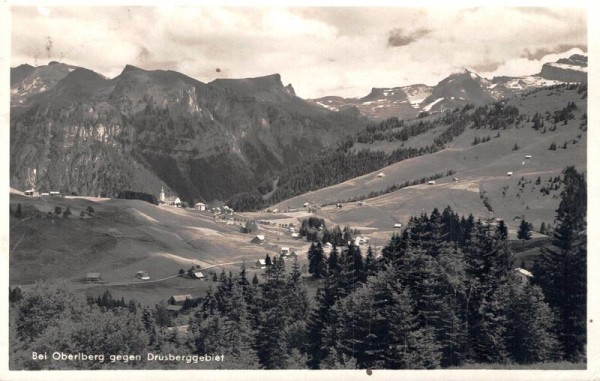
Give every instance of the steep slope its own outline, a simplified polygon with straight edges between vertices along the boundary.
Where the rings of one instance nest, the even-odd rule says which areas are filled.
[[[547,63],[543,65],[542,70],[539,74],[540,77],[547,79],[565,82],[583,82],[587,81],[587,63],[588,61],[587,56],[576,54],[564,59],[560,59],[554,63]]]
[[[78,67],[53,61],[46,65],[35,67],[28,65],[21,65],[15,68],[11,68],[11,105],[16,106],[22,105],[26,103],[27,99],[31,96],[51,90],[58,82]]]
[[[109,80],[91,71],[62,64],[54,64],[43,69],[59,68],[67,73],[49,88],[42,91],[16,94],[14,100],[23,100],[22,106],[11,109],[11,185],[20,189],[34,185],[39,189],[60,190],[64,193],[116,195],[121,190],[129,189],[157,194],[162,186],[172,189],[186,200],[223,200],[238,192],[254,190],[269,174],[321,149],[344,135],[358,130],[364,123],[357,115],[350,113],[337,114],[312,105],[295,96],[291,86],[284,87],[278,74],[254,79],[220,80],[208,85],[174,71],[148,71],[128,65],[119,76]],[[32,185],[29,179],[34,171],[36,175]]]

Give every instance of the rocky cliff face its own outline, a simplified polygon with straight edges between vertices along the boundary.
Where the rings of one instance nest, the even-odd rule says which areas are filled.
[[[253,190],[272,173],[308,155],[316,154],[322,147],[362,128],[363,122],[357,115],[333,113],[308,103],[295,96],[291,84],[284,88],[279,75],[251,79],[221,80],[206,84],[172,71],[147,71],[128,65],[118,77],[107,79],[89,70],[61,64],[62,69],[39,67],[24,74],[14,71],[13,104],[11,112],[11,147],[10,186],[20,189],[33,185],[42,190],[59,190],[65,193],[114,195],[126,189],[157,194],[163,185],[189,200],[223,200],[236,193]],[[36,77],[36,73],[45,73],[53,71],[52,81]],[[43,86],[33,87],[26,84],[44,82]]]
[[[587,81],[587,57],[582,55],[575,54],[570,57],[565,59],[561,59],[554,63],[548,63],[544,64],[540,73],[539,76],[547,79],[560,81],[563,82],[583,82]]]

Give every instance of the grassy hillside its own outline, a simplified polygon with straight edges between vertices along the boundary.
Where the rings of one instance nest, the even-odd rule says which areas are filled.
[[[305,242],[292,240],[290,236],[283,234],[284,228],[259,226],[258,234],[266,235],[264,246],[250,243],[253,235],[240,233],[240,224],[228,225],[215,219],[210,213],[167,207],[158,207],[143,201],[71,197],[66,198],[28,197],[12,192],[10,200],[13,213],[21,205],[21,217],[10,216],[10,284],[25,286],[43,280],[66,280],[73,288],[85,293],[100,292],[107,287],[115,288],[118,294],[152,304],[177,293],[200,292],[208,287],[204,282],[174,277],[181,268],[185,270],[198,264],[206,273],[223,269],[237,273],[244,263],[249,270],[249,278],[262,271],[251,269],[257,260],[278,252],[281,246],[288,246],[299,253],[306,253]],[[101,272],[102,285],[93,286],[82,281],[87,272]],[[134,277],[139,270],[148,271],[152,281],[143,282]],[[71,210],[72,214],[66,218],[53,214],[56,207]],[[94,210],[88,214],[89,206]]]
[[[460,214],[472,213],[479,218],[503,218],[514,234],[520,221],[513,218],[521,215],[537,229],[542,222],[552,223],[559,200],[560,189],[552,189],[547,194],[540,191],[545,187],[558,186],[551,182],[569,164],[585,172],[586,167],[587,121],[587,100],[575,89],[568,90],[565,86],[553,89],[544,89],[509,100],[505,106],[516,106],[524,117],[524,122],[496,130],[467,127],[463,133],[445,145],[445,149],[435,153],[401,161],[368,174],[325,188],[294,197],[272,206],[280,210],[302,207],[305,202],[315,205],[326,205],[342,201],[344,208],[338,209],[333,206],[326,206],[318,213],[336,223],[393,231],[393,222],[407,222],[408,217],[436,207],[441,209],[448,205]],[[356,200],[367,197],[371,192],[382,192],[394,185],[421,179],[449,170],[457,171],[454,175],[437,180],[435,185],[422,184],[405,188],[378,197],[365,199],[361,206]],[[403,143],[407,146],[423,146],[427,138],[433,139],[443,129],[438,127]],[[572,119],[554,124],[554,113],[563,110],[570,101],[578,107],[572,113]],[[394,149],[394,142],[376,141],[371,144],[362,144],[360,148],[368,148],[373,151]],[[536,113],[543,115],[545,128],[533,129],[533,118]],[[472,145],[476,137],[482,138],[491,136],[490,141]],[[556,150],[549,149],[554,142],[557,146]],[[492,211],[483,202],[485,198]],[[378,176],[382,171],[386,177]],[[507,172],[513,172],[512,176],[507,176]],[[538,176],[541,183],[536,184]],[[402,143],[396,142],[396,148]]]

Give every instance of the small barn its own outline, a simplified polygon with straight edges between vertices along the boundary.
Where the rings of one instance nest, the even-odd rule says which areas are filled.
[[[458,182],[460,180],[456,177],[454,177],[453,180],[454,182]]]
[[[525,155],[525,159],[531,159],[532,157],[532,155]]]
[[[148,272],[144,271],[138,271],[136,274],[136,278],[143,280],[150,280],[150,278]]]
[[[291,234],[291,237],[295,239],[299,239],[301,238],[299,233],[295,232]]]
[[[265,259],[261,259],[256,261],[255,266],[256,268],[265,269],[266,267],[266,261]]]
[[[194,209],[197,211],[205,211],[206,209],[206,204],[199,202],[194,205]]]
[[[428,185],[434,185],[437,183],[433,180],[429,181],[428,180]]]
[[[47,196],[51,195],[47,192],[43,192],[42,191],[41,196],[45,196],[43,197]]]
[[[303,204],[303,208],[304,206],[305,208],[310,206],[310,203],[306,202]]]
[[[94,272],[90,272],[92,273],[87,273],[85,279],[86,282],[90,282],[94,283],[99,282],[102,280],[100,274],[101,273]]]
[[[288,247],[282,247],[280,251],[280,255],[286,256],[290,254],[290,248]]]
[[[533,278],[533,274],[527,270],[526,270],[522,268],[517,268],[514,270],[520,278],[523,284],[528,282]]]
[[[377,174],[377,177],[380,178],[384,178],[386,176],[385,173],[381,172]]]
[[[400,223],[395,223],[393,227],[396,228],[402,228],[402,224]]]
[[[50,196],[59,197],[61,196],[61,193],[57,191],[50,191],[49,194]]]
[[[265,236],[263,235],[256,235],[251,241],[251,243],[259,244],[263,244],[265,241]]]
[[[198,270],[195,270],[191,271],[191,277],[195,279],[205,279],[205,275],[200,271]]]
[[[506,176],[507,175],[509,177],[511,177],[513,174],[513,172],[509,172],[511,171],[507,172]]]
[[[167,311],[172,312],[178,312],[182,309],[183,305],[168,305],[166,308]]]
[[[191,295],[190,294],[187,294],[183,295],[175,295],[171,296],[168,300],[168,304],[173,305],[183,305],[187,299],[188,300],[193,299]]]
[[[27,190],[23,193],[27,196],[33,196],[35,192],[35,190],[34,189],[31,189]]]

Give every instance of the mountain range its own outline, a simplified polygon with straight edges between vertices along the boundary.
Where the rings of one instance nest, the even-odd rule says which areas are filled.
[[[364,98],[327,97],[307,100],[297,97],[291,84],[284,87],[279,74],[256,78],[236,79],[218,79],[209,83],[203,83],[178,72],[161,70],[148,71],[129,65],[115,78],[110,79],[87,69],[57,62],[37,67],[22,65],[11,69],[10,168],[10,186],[17,189],[57,190],[67,194],[114,196],[125,189],[157,194],[162,187],[190,202],[224,200],[241,192],[258,192],[264,195],[272,191],[277,173],[315,155],[347,135],[352,135],[364,129],[370,121],[392,117],[413,118],[423,113],[433,114],[469,104],[480,105],[511,97],[540,87],[567,82],[585,82],[587,77],[587,57],[573,54],[570,58],[544,64],[539,74],[522,77],[498,77],[488,80],[469,70],[453,73],[435,86],[417,85],[387,88],[375,88]]]
[[[468,104],[481,105],[508,98],[532,89],[567,82],[585,82],[587,78],[587,56],[575,54],[570,57],[550,63],[545,63],[538,74],[519,77],[495,77],[491,80],[484,78],[472,71],[464,69],[448,76],[434,86],[420,84],[401,87],[385,88],[373,88],[367,96],[360,98],[346,98],[330,96],[308,100],[315,104],[333,111],[345,110],[349,108],[355,107],[365,116],[376,119],[383,119],[395,116],[403,118],[415,116],[422,112],[439,112]]]

